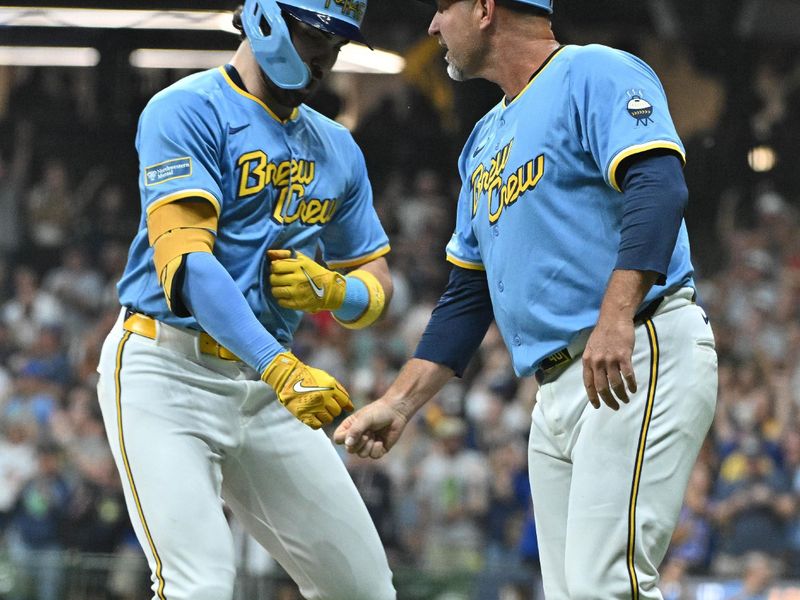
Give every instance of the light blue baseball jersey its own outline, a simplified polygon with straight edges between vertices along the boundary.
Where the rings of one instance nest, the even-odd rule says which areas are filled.
[[[458,203],[456,229],[447,247],[447,260],[461,267],[486,270],[496,323],[512,355],[515,371],[522,376],[533,373],[542,359],[569,344],[578,332],[595,325],[606,286],[616,263],[624,205],[616,170],[624,158],[652,149],[669,149],[684,158],[684,149],[671,120],[664,91],[655,73],[642,61],[630,54],[599,45],[561,47],[550,57],[516,98],[502,101],[477,123],[460,155],[459,164],[462,187]],[[688,235],[682,222],[666,276],[666,285],[652,287],[645,302],[683,285],[693,285]]]
[[[220,217],[213,253],[233,278],[260,322],[283,344],[288,345],[303,313],[280,307],[269,292],[267,249],[292,248],[314,258],[319,248],[330,268],[344,269],[365,263],[389,252],[388,240],[375,212],[363,155],[347,129],[302,104],[286,121],[281,121],[263,102],[240,87],[223,67],[191,75],[153,96],[140,118],[136,144],[139,155],[142,216],[118,290],[121,304],[172,325],[200,329],[194,318],[179,318],[169,310],[155,270],[146,227],[146,215],[166,203],[190,197],[205,198],[215,206]]]

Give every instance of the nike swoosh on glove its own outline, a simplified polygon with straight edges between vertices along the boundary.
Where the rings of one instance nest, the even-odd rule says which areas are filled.
[[[317,429],[332,422],[343,410],[352,411],[354,407],[347,392],[336,379],[323,370],[310,367],[302,362],[290,352],[284,352],[275,357],[263,372],[261,379],[274,389],[279,400],[297,419],[313,429]]]
[[[270,274],[269,281],[272,294],[280,306],[312,313],[316,313],[324,310],[333,311],[341,307],[345,296],[346,283],[344,276],[326,268],[304,254],[288,250],[268,250],[268,255],[270,262]]]

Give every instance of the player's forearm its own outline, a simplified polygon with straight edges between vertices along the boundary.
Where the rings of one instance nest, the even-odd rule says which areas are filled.
[[[181,292],[183,301],[200,326],[219,343],[235,354],[259,372],[262,372],[275,356],[284,351],[283,347],[260,323],[232,278],[212,254],[195,252],[188,254],[185,267],[184,280]]]
[[[601,307],[599,321],[632,321],[638,308],[659,275],[651,271],[616,270],[613,271],[606,290]]]
[[[412,358],[405,365],[398,376],[383,396],[384,400],[409,419],[426,403],[454,376],[454,372],[449,367],[422,359]]]

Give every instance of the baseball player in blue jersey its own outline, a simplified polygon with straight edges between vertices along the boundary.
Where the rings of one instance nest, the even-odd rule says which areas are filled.
[[[319,428],[352,406],[346,391],[330,374],[305,364],[288,350],[303,312],[331,311],[335,319],[348,328],[366,327],[382,315],[392,292],[386,258],[390,246],[374,210],[363,156],[346,129],[301,104],[334,65],[340,48],[351,39],[362,40],[359,28],[367,5],[363,0],[247,0],[233,21],[244,33],[239,49],[228,65],[187,77],[154,96],[141,115],[136,141],[140,162],[141,219],[118,290],[123,309],[102,350],[98,391],[109,438],[121,476],[132,521],[151,568],[154,600],[231,600],[235,575],[233,543],[223,510],[223,501],[248,530],[291,575],[306,598],[340,600],[388,600],[396,598],[385,553],[367,511],[331,442]],[[320,254],[327,267],[313,260]]]
[[[689,474],[713,417],[716,395],[716,358],[713,334],[704,313],[696,304],[688,238],[682,215],[688,196],[682,172],[684,149],[670,118],[664,90],[651,68],[632,55],[600,45],[562,46],[555,40],[550,26],[551,0],[439,0],[429,31],[445,49],[449,75],[456,80],[482,77],[498,84],[506,95],[476,124],[458,160],[462,180],[455,231],[447,247],[447,259],[453,266],[448,286],[433,314],[415,354],[383,397],[346,419],[334,436],[352,452],[377,458],[392,448],[408,420],[454,373],[459,376],[494,318],[506,343],[518,375],[536,375],[539,385],[529,441],[529,467],[545,591],[548,599],[660,599],[657,570],[675,526]]]

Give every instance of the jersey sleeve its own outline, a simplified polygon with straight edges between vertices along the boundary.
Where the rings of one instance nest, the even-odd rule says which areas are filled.
[[[672,150],[685,164],[685,151],[670,116],[665,92],[657,76],[647,64],[633,55],[599,45],[591,45],[583,48],[581,53],[574,58],[570,68],[570,93],[576,131],[583,149],[591,154],[611,188],[621,191],[616,171],[623,160],[635,154],[655,149]]]
[[[352,174],[344,198],[340,199],[340,203],[331,221],[324,229],[321,236],[324,260],[333,269],[343,269],[359,266],[386,254],[390,251],[389,240],[381,224],[373,203],[372,190],[362,152],[347,133],[351,150],[349,154]]]
[[[191,197],[205,198],[214,205],[218,216],[221,211],[223,198],[220,167],[221,127],[212,108],[201,95],[182,91],[172,91],[155,97],[147,106],[140,117],[136,143],[139,156],[140,176],[139,184],[143,209],[149,215],[155,208],[176,200]]]
[[[485,270],[480,253],[477,240],[472,227],[473,213],[473,202],[469,187],[469,182],[466,176],[465,158],[471,152],[472,142],[476,138],[474,130],[462,152],[459,162],[459,168],[462,184],[457,205],[455,230],[446,247],[446,257],[447,261],[461,268],[473,270]]]

